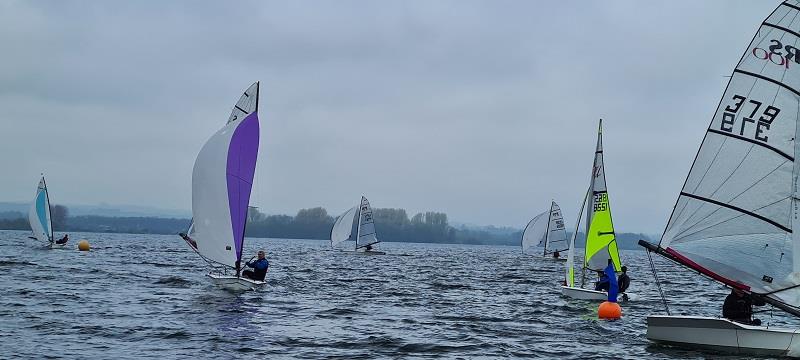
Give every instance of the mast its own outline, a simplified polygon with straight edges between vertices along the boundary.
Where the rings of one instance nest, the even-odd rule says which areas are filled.
[[[363,205],[359,204],[359,208],[357,216],[358,216],[357,231],[355,239],[355,249],[357,252],[358,248],[358,240],[360,236],[361,220],[361,216],[362,206]],[[363,196],[362,194],[362,198],[363,200]]]
[[[551,207],[549,211],[546,229],[545,234],[545,241],[543,253],[543,257],[547,255],[547,248],[549,240],[549,226],[552,218],[552,214],[554,201],[551,200]]]

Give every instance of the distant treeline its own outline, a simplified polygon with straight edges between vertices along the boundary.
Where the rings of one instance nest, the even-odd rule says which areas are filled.
[[[514,245],[520,245],[521,230],[511,228],[451,226],[446,214],[438,212],[417,213],[410,218],[404,209],[373,209],[376,230],[379,240],[393,242],[439,243]],[[70,216],[67,207],[55,205],[50,208],[55,231],[62,232],[66,231],[159,234],[176,234],[187,230],[190,220],[186,219],[147,217]],[[330,234],[335,218],[327,213],[324,208],[301,209],[295,216],[285,215],[266,215],[253,208],[249,209],[246,236],[253,237],[311,239],[330,239]],[[2,212],[0,216],[0,229],[21,230],[30,230],[27,218],[21,212]],[[643,234],[617,233],[617,241],[620,249],[640,249],[636,242],[640,239],[649,239]],[[576,245],[582,248],[584,243],[583,234],[579,234]]]

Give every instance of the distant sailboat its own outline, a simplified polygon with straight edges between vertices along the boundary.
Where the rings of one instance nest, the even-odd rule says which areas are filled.
[[[60,240],[56,241],[54,237],[54,230],[52,225],[51,210],[48,190],[43,174],[38,185],[34,199],[29,210],[29,223],[33,233],[32,239],[38,240],[47,243],[50,248],[58,246],[63,247],[67,242],[66,236]]]
[[[259,84],[257,81],[246,90],[234,107],[225,125],[206,142],[196,158],[192,176],[192,223],[184,239],[199,255],[216,269],[208,274],[214,283],[226,288],[237,290],[254,289],[264,285],[265,281],[255,281],[241,276],[242,265],[241,261],[243,248],[248,208],[255,170],[259,144],[259,123],[258,116]]]
[[[537,215],[527,225],[523,231],[521,244],[523,253],[531,253],[531,248],[535,245],[543,248],[542,256],[547,259],[567,260],[563,257],[556,257],[556,255],[568,249],[567,236],[563,219],[560,207],[552,200],[550,209]]]
[[[654,245],[640,239],[640,245],[683,266],[800,318],[800,184],[800,141],[800,67],[796,45],[800,38],[800,1],[792,0],[781,3],[760,26],[749,46],[735,68],[682,188],[659,244]],[[718,317],[688,316],[669,316],[652,315],[647,318],[647,336],[651,341],[695,348],[708,348],[739,353],[800,357],[800,330],[786,330],[741,323]]]
[[[373,214],[369,202],[366,197],[362,196],[360,206],[351,208],[346,211],[336,219],[331,231],[331,247],[334,248],[339,244],[351,238],[352,230],[356,216],[358,217],[358,221],[356,225],[357,232],[354,238],[355,245],[353,253],[368,255],[384,255],[384,252],[373,250],[374,246],[381,241],[376,236],[376,232],[373,219]]]
[[[621,264],[611,217],[610,206],[604,171],[602,139],[602,119],[598,128],[598,137],[589,189],[585,196],[571,241],[567,258],[566,281],[566,286],[562,286],[562,293],[572,298],[587,300],[607,300],[607,292],[585,288],[587,271],[597,272],[605,269],[609,262],[613,264],[615,271],[620,272]],[[576,284],[574,276],[575,239],[577,235],[582,213],[584,208],[586,209],[586,241],[580,287]]]

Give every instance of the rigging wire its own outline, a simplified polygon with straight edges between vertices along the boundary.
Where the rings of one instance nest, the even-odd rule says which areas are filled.
[[[647,253],[651,269],[652,272],[663,303],[666,311],[667,315],[671,315],[668,305],[661,286],[659,278],[657,274],[650,250],[648,250]]]

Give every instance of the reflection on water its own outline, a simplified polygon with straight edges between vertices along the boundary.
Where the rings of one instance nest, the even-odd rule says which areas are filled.
[[[645,340],[645,317],[652,313],[663,313],[663,307],[643,251],[623,252],[637,301],[622,304],[624,319],[612,322],[596,321],[596,304],[561,298],[559,284],[563,276],[563,262],[545,261],[521,255],[518,248],[506,247],[385,243],[386,256],[357,256],[328,250],[326,241],[248,239],[245,255],[266,247],[271,266],[265,291],[236,294],[216,288],[205,278],[204,263],[175,236],[108,234],[74,234],[74,239],[89,238],[94,248],[89,254],[71,250],[43,250],[27,239],[26,232],[2,231],[0,241],[0,358],[58,356],[78,358],[106,358],[250,356],[370,358],[379,357],[557,357],[579,359],[631,358],[706,358],[712,354],[655,346]],[[672,314],[719,315],[726,290],[719,285],[655,257]],[[759,314],[764,322],[776,326],[797,327],[797,322],[777,311]]]

